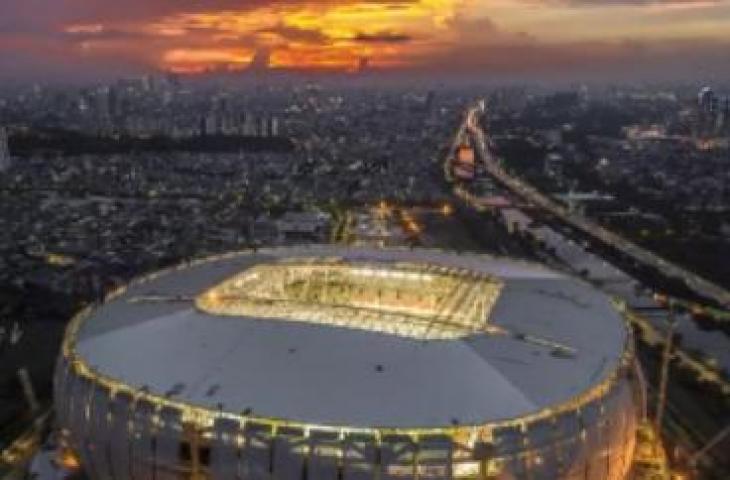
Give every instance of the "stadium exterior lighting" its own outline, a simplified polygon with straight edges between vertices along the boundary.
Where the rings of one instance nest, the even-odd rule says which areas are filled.
[[[473,254],[460,255],[433,250],[379,249],[315,246],[239,252],[197,261],[146,276],[110,294],[102,304],[86,308],[72,320],[64,340],[55,378],[56,411],[64,438],[91,479],[122,478],[117,472],[131,472],[134,478],[260,478],[330,480],[364,478],[470,479],[504,478],[625,480],[633,452],[637,416],[632,379],[634,362],[631,333],[613,302],[587,284],[532,264]]]

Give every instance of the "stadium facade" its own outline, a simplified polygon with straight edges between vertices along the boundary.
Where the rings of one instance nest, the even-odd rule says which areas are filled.
[[[381,249],[314,246],[239,252],[194,262],[146,276],[111,294],[105,301],[80,313],[69,325],[55,376],[56,412],[63,436],[91,479],[177,479],[181,478],[311,480],[390,479],[625,479],[630,468],[638,414],[631,333],[614,301],[582,281],[537,265],[487,256],[414,249]]]

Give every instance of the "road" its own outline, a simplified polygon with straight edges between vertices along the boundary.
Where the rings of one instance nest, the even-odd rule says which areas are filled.
[[[0,480],[19,480],[23,478],[27,464],[30,462],[33,456],[38,450],[43,440],[42,436],[45,431],[45,425],[48,422],[52,412],[50,408],[44,408],[35,415],[28,422],[27,426],[6,446],[0,452]]]
[[[459,133],[464,127],[468,131],[487,172],[515,194],[560,219],[567,224],[619,250],[639,262],[653,267],[668,277],[681,278],[690,289],[701,296],[711,299],[730,309],[730,293],[726,289],[695,274],[633,243],[586,218],[571,212],[565,207],[547,197],[530,185],[512,176],[504,170],[493,154],[486,134],[478,122],[478,116],[481,111],[481,107],[473,107],[468,110]]]
[[[700,279],[696,275],[651,254],[584,218],[575,215],[543,195],[534,188],[511,176],[501,167],[493,155],[485,135],[476,120],[479,109],[471,108],[465,117],[467,131],[487,172],[511,192],[541,210],[550,213],[567,224],[622,251],[640,262],[654,266],[664,274],[683,278],[695,292],[728,306],[729,294],[720,287]],[[538,238],[554,249],[558,258],[576,272],[583,272],[589,281],[600,283],[600,287],[608,293],[624,300],[630,306],[646,307],[665,318],[667,312],[658,306],[651,295],[642,292],[641,285],[632,277],[604,260],[585,250],[584,246],[546,226],[532,226],[532,219],[521,210],[515,209],[502,210],[507,224],[517,223],[523,230],[529,230]],[[690,401],[688,406],[687,399],[697,398],[692,391],[687,392],[675,379],[670,379],[670,393],[663,428],[675,444],[687,452],[697,451],[713,433],[714,428],[707,428],[707,416]],[[723,391],[730,395],[730,383],[714,369],[708,367],[680,349],[676,349],[673,354],[679,365],[694,372],[698,381],[719,384]],[[642,341],[650,345],[661,345],[664,341],[663,327],[666,319],[651,318],[628,311],[628,317],[638,328]],[[683,326],[690,329],[696,340],[706,346],[708,332],[698,332],[692,322],[684,321]],[[718,332],[713,332],[721,337],[717,352],[722,360],[728,339]],[[714,460],[710,455],[706,460],[713,464]],[[702,432],[696,427],[703,424]],[[703,422],[694,424],[701,417]]]

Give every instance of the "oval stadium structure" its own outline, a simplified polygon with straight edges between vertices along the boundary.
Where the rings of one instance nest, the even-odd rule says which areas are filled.
[[[583,281],[530,263],[481,255],[414,249],[386,249],[313,246],[263,249],[230,254],[190,263],[141,278],[78,315],[69,325],[55,377],[56,411],[63,438],[80,459],[85,473],[90,479],[261,479],[274,480],[437,479],[625,479],[630,466],[638,414],[633,377],[632,334],[612,300]]]

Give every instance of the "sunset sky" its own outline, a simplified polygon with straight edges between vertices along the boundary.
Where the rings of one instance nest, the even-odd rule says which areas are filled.
[[[0,77],[111,75],[157,70],[193,73],[209,70],[265,70],[356,71],[362,69],[400,71],[427,74],[436,72],[550,75],[565,72],[599,73],[609,71],[626,73],[650,71],[725,75],[730,68],[730,0],[255,0],[0,0]]]

